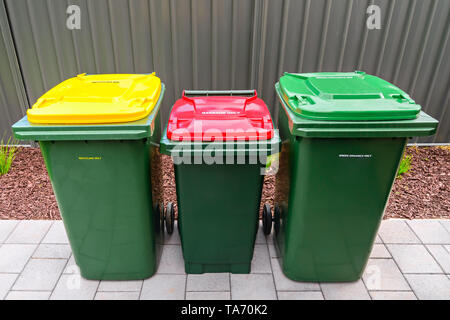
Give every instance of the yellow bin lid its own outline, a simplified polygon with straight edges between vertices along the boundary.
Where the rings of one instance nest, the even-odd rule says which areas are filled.
[[[90,75],[82,74],[64,81],[50,90],[38,99],[36,103],[27,112],[28,121],[33,123],[72,124],[84,124],[130,122],[141,119],[149,115],[157,102],[161,91],[161,80],[153,74],[106,74]]]

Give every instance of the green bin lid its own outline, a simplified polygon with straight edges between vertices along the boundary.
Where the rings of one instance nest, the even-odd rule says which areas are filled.
[[[422,107],[415,103],[405,92],[386,81],[375,76],[368,75],[360,71],[347,73],[339,72],[307,73],[300,74],[286,73],[280,78],[279,82],[283,100],[299,116],[306,119],[338,121],[391,120],[398,120],[415,119]]]

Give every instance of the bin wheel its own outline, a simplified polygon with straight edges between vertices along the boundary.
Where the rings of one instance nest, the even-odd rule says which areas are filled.
[[[265,235],[269,235],[271,233],[272,225],[272,214],[271,209],[269,204],[264,204],[262,218],[263,227],[263,231]]]
[[[274,231],[276,235],[278,235],[280,226],[281,214],[281,209],[278,204],[275,204],[274,207]]]
[[[158,233],[160,230],[164,230],[164,213],[162,209],[161,211],[161,207],[160,203],[156,203],[154,206],[154,210],[155,222]]]
[[[170,235],[173,233],[174,229],[174,206],[172,202],[169,202],[167,205],[165,215],[165,221],[167,233]]]

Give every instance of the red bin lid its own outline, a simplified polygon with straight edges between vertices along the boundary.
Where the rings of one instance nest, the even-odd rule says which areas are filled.
[[[222,141],[245,140],[268,140],[272,138],[274,134],[272,121],[269,110],[263,100],[257,97],[256,90],[209,91],[188,91],[184,90],[181,99],[177,100],[172,109],[169,119],[167,131],[167,138],[174,141]]]

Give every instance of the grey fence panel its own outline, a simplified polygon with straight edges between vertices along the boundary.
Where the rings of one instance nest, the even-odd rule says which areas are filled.
[[[19,119],[25,114],[28,104],[23,86],[22,78],[17,60],[12,37],[10,30],[6,11],[3,2],[0,2],[0,139],[8,140],[12,134],[11,129],[11,124]]]
[[[10,24],[28,98],[31,104],[46,91],[61,81],[79,73],[143,73],[155,71],[167,86],[162,112],[165,122],[171,106],[183,89],[257,89],[275,116],[277,103],[273,85],[283,72],[346,71],[361,70],[380,76],[408,92],[430,114],[441,121],[438,132],[434,137],[418,139],[422,142],[450,142],[449,96],[450,76],[449,55],[450,1],[446,0],[234,0],[76,0],[5,0],[9,21],[1,25]],[[81,30],[70,30],[66,27],[67,5],[78,5],[81,10]],[[378,5],[381,10],[381,29],[369,30],[366,26],[368,5]],[[8,112],[22,114],[19,104],[7,103]],[[0,122],[0,130],[10,126],[16,115]],[[2,84],[8,82],[2,66]],[[8,94],[0,91],[2,97]]]

